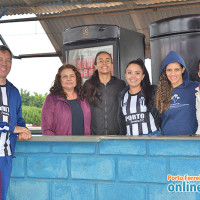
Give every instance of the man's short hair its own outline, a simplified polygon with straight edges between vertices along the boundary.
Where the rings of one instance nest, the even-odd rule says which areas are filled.
[[[8,51],[11,56],[12,59],[12,53],[10,49],[6,46],[4,45],[0,45],[0,51],[4,53],[6,51]]]

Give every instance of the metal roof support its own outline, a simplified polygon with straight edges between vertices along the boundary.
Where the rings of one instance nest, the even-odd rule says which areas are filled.
[[[3,15],[4,17],[4,15],[8,10],[6,7],[0,15],[0,20]]]
[[[27,58],[42,57],[57,57],[61,56],[62,53],[61,52],[55,53],[57,52],[52,52],[48,53],[42,53],[28,54],[23,54],[19,55],[20,60],[21,59],[23,58]]]
[[[4,46],[4,45],[10,49],[6,42],[5,41],[1,34],[0,34],[0,40]],[[12,53],[12,57],[16,59],[22,59],[18,56],[14,56],[13,53]],[[12,52],[12,51],[11,51]]]
[[[8,47],[8,46],[1,34],[0,35],[0,40],[2,43],[4,45]]]
[[[12,54],[13,56],[13,58],[18,59],[26,58],[41,57],[59,57],[63,54],[61,52],[55,53],[57,52],[51,52],[49,53],[44,53],[28,54],[24,54],[17,56],[16,56]],[[2,43],[2,44],[6,46],[10,49],[4,39],[0,33],[0,40]]]

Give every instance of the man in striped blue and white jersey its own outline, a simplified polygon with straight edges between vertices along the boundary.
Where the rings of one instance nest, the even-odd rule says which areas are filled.
[[[19,139],[27,140],[27,139],[31,138],[31,132],[25,127],[25,123],[22,117],[21,104],[21,100],[19,92],[15,86],[7,80],[7,76],[11,70],[12,58],[12,54],[10,50],[5,45],[0,45],[0,163],[1,185],[1,200],[6,200],[6,196],[10,180],[12,167],[12,159],[14,152],[17,138],[17,134],[19,134]]]

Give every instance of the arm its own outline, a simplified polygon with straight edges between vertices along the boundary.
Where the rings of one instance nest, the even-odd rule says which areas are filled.
[[[14,126],[10,124],[6,123],[8,122],[0,121],[0,133],[5,132],[14,132]]]
[[[17,126],[24,127],[25,127],[25,122],[22,116],[22,104],[20,95],[18,92],[17,105],[18,105],[17,110]]]
[[[12,133],[16,133],[19,134],[19,139],[22,140],[27,140],[31,138],[32,137],[31,132],[30,130],[25,127],[15,126],[14,132]]]
[[[127,133],[126,127],[125,118],[122,112],[121,103],[121,98],[119,94],[118,101],[118,110],[117,117],[119,126],[120,134],[121,135],[126,135]]]
[[[22,104],[20,94],[17,99],[18,100],[17,117],[17,126],[14,126],[14,130],[11,132],[19,134],[19,139],[22,140],[27,140],[31,138],[32,137],[31,132],[30,130],[25,127],[25,122],[22,116]]]
[[[48,95],[43,105],[41,113],[41,122],[42,134],[45,135],[55,135],[55,133],[53,129],[54,117],[54,107],[55,103],[53,101],[52,97],[49,95]]]
[[[4,132],[8,132],[15,133],[19,134],[19,139],[22,140],[27,140],[31,138],[32,137],[31,134],[30,130],[26,129],[28,128],[17,126],[13,126],[9,124],[6,122],[0,121],[0,133]]]
[[[161,121],[160,114],[156,107],[155,103],[155,99],[156,95],[157,87],[156,85],[152,85],[152,103],[151,108],[147,108],[152,111],[152,114],[154,118],[156,125],[159,130],[161,129]]]

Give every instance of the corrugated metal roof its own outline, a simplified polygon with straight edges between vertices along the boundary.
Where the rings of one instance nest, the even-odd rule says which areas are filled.
[[[163,3],[176,2],[185,2],[188,0],[147,0],[149,1],[145,0],[140,0],[136,1],[136,4],[144,5],[159,4]]]
[[[62,33],[65,29],[81,25],[98,24],[109,24],[118,25],[118,26],[143,33],[146,37],[146,45],[149,45],[149,25],[153,22],[157,21],[161,19],[175,16],[191,14],[200,14],[200,1],[194,0],[189,1],[183,0],[152,0],[144,1],[146,0],[124,1],[110,1],[106,3],[93,3],[98,0],[76,0],[78,1],[70,0],[41,0],[43,1],[37,0],[0,0],[0,13],[6,8],[8,9],[5,15],[22,14],[33,13],[42,16],[58,16],[62,15],[62,18],[55,18],[48,20],[41,20],[41,23],[49,37],[57,52],[62,50]],[[147,57],[149,57],[150,52],[147,52]]]
[[[70,0],[56,0],[58,1],[52,0],[8,0],[1,0],[0,3],[0,12],[3,12],[5,8],[8,11],[4,14],[6,15],[25,14],[51,14],[60,13],[73,10],[77,10],[87,8],[105,8],[103,9],[110,8],[118,8],[119,6],[126,7],[131,5],[132,6],[136,6],[143,5],[148,6],[155,5],[159,5],[159,4],[163,5],[174,2],[174,3],[187,2],[185,3],[194,2],[199,2],[196,0],[191,1],[181,0],[147,0],[149,1],[144,0],[128,1],[129,0],[113,1],[109,1],[101,3],[101,1],[95,0],[76,0],[78,1]]]
[[[67,11],[76,10],[86,8],[107,8],[122,5],[124,4],[120,1],[120,2],[100,3],[91,3],[91,1],[66,1],[62,1],[67,3],[59,3],[60,1],[42,1],[34,0],[27,1],[25,2],[30,2],[30,4],[24,2],[26,1],[14,0],[1,0],[0,5],[0,12],[3,12],[4,9],[8,9],[5,15],[25,14],[50,14],[59,13]]]

